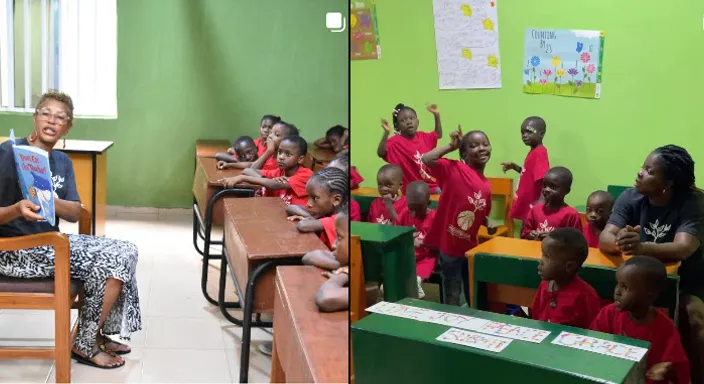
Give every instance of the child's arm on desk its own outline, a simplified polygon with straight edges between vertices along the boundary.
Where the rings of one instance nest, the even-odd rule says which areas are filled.
[[[223,161],[229,163],[237,163],[238,159],[231,155],[226,153],[218,153],[215,155],[215,159],[219,161]]]
[[[307,218],[312,216],[310,214],[305,208],[305,207],[297,205],[288,205],[285,207],[285,211],[288,216],[299,216],[303,218]]]
[[[242,175],[247,176],[258,177],[262,177],[261,174],[261,170],[257,169],[249,168],[247,168],[242,171]]]
[[[252,163],[248,162],[234,162],[234,163],[223,161],[219,161],[217,164],[217,168],[221,170],[228,169],[246,169],[250,167]]]
[[[332,149],[332,145],[328,142],[326,137],[324,137],[316,140],[315,139],[314,145],[319,148],[324,149]]]
[[[262,186],[270,190],[279,190],[288,188],[288,183],[284,183],[274,180],[261,177],[262,176],[257,177],[241,175],[232,177],[219,180],[226,188],[232,188],[239,184],[245,183],[249,184]]]
[[[318,307],[321,312],[334,312],[349,309],[349,289],[347,286],[349,282],[349,278],[347,274],[341,274],[335,275],[327,273],[329,280],[323,283],[316,294],[315,300]]]
[[[323,269],[332,271],[340,268],[340,263],[336,260],[331,251],[325,250],[315,250],[306,253],[301,260],[304,265],[312,265]]]

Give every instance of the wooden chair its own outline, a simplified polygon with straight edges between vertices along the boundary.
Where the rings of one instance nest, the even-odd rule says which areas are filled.
[[[83,290],[83,282],[70,278],[70,260],[69,239],[58,231],[40,234],[0,239],[0,250],[14,251],[42,246],[50,246],[54,248],[55,256],[55,274],[53,278],[31,279],[19,279],[0,275],[0,309],[40,309],[53,310],[55,314],[55,348],[0,347],[0,359],[55,359],[56,383],[70,383],[71,353],[72,345],[75,338],[75,327],[72,332],[70,313],[71,308],[80,308]],[[79,222],[79,234],[89,234],[91,226],[91,214],[83,205]]]
[[[365,310],[367,306],[366,297],[367,299],[366,286],[363,267],[361,244],[361,240],[359,236],[353,235],[350,241],[350,251],[351,255],[350,260],[350,294],[351,298],[350,313],[351,324],[363,318],[366,314]]]
[[[504,202],[503,206],[504,212],[504,224],[499,226],[494,234],[488,234],[486,226],[481,226],[478,233],[478,242],[481,243],[497,236],[512,237],[514,236],[514,226],[513,219],[509,218],[509,213],[513,200],[513,196],[514,192],[513,187],[513,180],[510,178],[488,178],[491,185],[491,193],[492,197],[497,196],[501,196]]]

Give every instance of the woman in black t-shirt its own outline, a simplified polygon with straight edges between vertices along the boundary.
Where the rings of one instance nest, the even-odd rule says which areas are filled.
[[[114,368],[124,365],[125,361],[120,355],[130,352],[130,347],[107,337],[118,333],[123,339],[129,339],[130,334],[141,329],[141,317],[135,273],[138,256],[137,246],[124,241],[84,235],[67,235],[70,243],[70,277],[84,282],[84,298],[79,320],[77,336],[72,351],[72,357],[80,363],[102,368]],[[31,145],[49,152],[57,223],[53,226],[45,222],[37,221],[43,219],[36,212],[40,208],[30,201],[23,198],[20,190],[11,141],[0,144],[0,237],[11,237],[58,231],[58,218],[73,222],[78,221],[82,209],[76,188],[73,167],[70,159],[64,152],[52,150],[59,139],[67,134],[72,126],[73,102],[68,95],[55,91],[50,91],[41,97],[33,117],[34,129],[29,138],[17,140],[17,144]],[[20,278],[41,278],[54,276],[54,250],[49,245],[15,251],[0,251],[0,274]]]
[[[702,244],[704,237],[704,193],[695,187],[694,161],[685,149],[671,144],[656,149],[648,156],[635,181],[635,186],[625,191],[617,199],[608,223],[600,237],[600,249],[608,254],[644,255],[654,257],[664,262],[682,262],[679,269],[680,281],[680,330],[685,348],[689,356],[693,383],[700,383],[704,375],[704,293],[704,248]]]

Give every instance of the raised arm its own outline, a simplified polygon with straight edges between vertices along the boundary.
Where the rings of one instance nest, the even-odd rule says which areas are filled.
[[[266,143],[267,147],[266,151],[249,167],[253,169],[261,170],[268,159],[275,155],[277,150],[272,139],[267,139]]]
[[[428,111],[432,113],[434,117],[434,130],[438,138],[442,138],[442,126],[441,122],[439,109],[437,105],[435,104],[431,104],[427,106]]]
[[[445,156],[445,155],[454,151],[459,148],[461,144],[462,136],[461,126],[458,125],[457,131],[453,131],[450,135],[450,144],[443,146],[435,148],[428,152],[422,156],[422,162],[429,167],[434,168],[438,160]]]
[[[388,121],[382,118],[381,122],[384,132],[378,146],[377,154],[380,158],[384,158],[387,154],[387,141],[389,137],[390,133],[390,127]]]
[[[316,140],[315,139],[314,145],[319,148],[326,149],[332,149],[332,148],[331,144],[327,141],[326,137],[323,137]]]
[[[349,137],[349,130],[345,129],[341,138],[336,146],[331,149],[336,153],[340,153],[343,150],[345,145],[347,144]]]

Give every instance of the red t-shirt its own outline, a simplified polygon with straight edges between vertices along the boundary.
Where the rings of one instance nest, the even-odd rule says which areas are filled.
[[[255,139],[254,142],[257,148],[257,150],[258,156],[262,156],[266,150],[267,149],[266,142],[264,139],[260,138],[259,139]]]
[[[528,214],[532,204],[540,198],[542,186],[541,182],[546,172],[550,169],[547,149],[541,145],[529,151],[524,163],[518,183],[518,187],[509,214],[510,217],[515,219],[524,220]]]
[[[395,225],[413,227],[417,230],[414,233],[414,239],[418,239],[424,241],[427,234],[435,218],[436,211],[428,208],[428,213],[423,219],[413,217],[409,209],[405,208],[398,216]],[[416,275],[424,279],[428,279],[434,270],[438,256],[438,252],[429,247],[425,245],[415,248],[416,264]]]
[[[581,218],[578,211],[572,207],[564,206],[557,209],[552,209],[546,208],[544,204],[537,204],[530,211],[524,222],[524,226],[521,237],[524,238],[533,230],[550,232],[556,228],[575,228],[582,231],[582,227]]]
[[[370,205],[368,213],[367,221],[371,223],[381,224],[385,224],[389,225],[393,224],[391,220],[391,216],[386,207],[381,197],[374,200]],[[401,196],[398,200],[394,201],[393,206],[398,216],[407,206],[407,204],[405,196]]]
[[[601,305],[601,301],[595,290],[587,283],[576,275],[572,282],[554,292],[548,292],[548,281],[544,280],[540,283],[533,301],[531,309],[531,317],[535,320],[570,326],[587,329],[599,312]],[[555,304],[554,308],[550,305],[553,300]]]
[[[417,132],[415,136],[410,139],[398,134],[388,139],[387,144],[387,154],[383,158],[386,162],[400,166],[403,172],[403,179],[402,192],[405,196],[407,185],[416,180],[423,180],[429,185],[431,192],[437,188],[438,184],[428,167],[423,164],[421,159],[423,155],[433,149],[437,146],[438,138],[437,134],[434,132]]]
[[[583,233],[587,241],[589,247],[594,248],[599,248],[599,243],[600,231],[595,228],[589,223],[587,223],[587,226],[583,228]]]
[[[361,209],[359,204],[356,200],[350,199],[349,206],[350,216],[350,220],[353,221],[361,221]]]
[[[323,230],[320,234],[320,238],[323,243],[331,250],[333,249],[333,245],[336,241],[337,235],[335,228],[335,219],[337,215],[336,214],[331,216],[320,218],[319,220],[323,226]]]
[[[649,342],[651,345],[647,355],[647,369],[656,364],[663,362],[671,362],[679,383],[690,383],[690,368],[688,359],[682,347],[680,335],[673,321],[660,311],[656,310],[654,319],[646,324],[638,324],[631,319],[628,311],[619,311],[613,303],[603,308],[592,323],[590,329],[595,331],[624,336]],[[646,383],[655,383],[655,382],[646,378]]]
[[[279,169],[278,167],[278,163],[276,157],[276,155],[273,155],[269,158],[268,158],[262,167],[262,170],[270,171],[274,171]]]
[[[266,190],[265,196],[274,197],[281,197],[287,205],[291,204],[296,205],[307,206],[307,201],[306,184],[313,173],[310,169],[300,166],[299,166],[296,172],[291,176],[288,179],[289,188],[278,190]],[[261,170],[261,176],[271,179],[279,177],[285,176],[285,171],[277,168],[276,170]]]
[[[364,179],[357,171],[355,167],[350,167],[350,190],[354,190],[358,188],[360,184],[364,181]]]
[[[477,245],[477,235],[480,227],[491,210],[491,186],[485,176],[464,163],[456,160],[440,159],[432,170],[442,190],[438,204],[435,220],[436,224],[429,230],[425,242],[430,246],[438,248],[445,255],[455,257],[463,257],[467,251]]]

